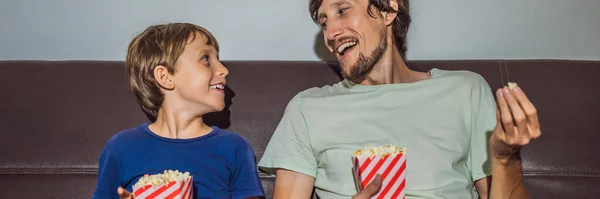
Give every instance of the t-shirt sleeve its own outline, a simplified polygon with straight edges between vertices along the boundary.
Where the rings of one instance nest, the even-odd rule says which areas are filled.
[[[119,197],[117,191],[119,186],[120,172],[120,167],[116,157],[114,151],[113,152],[107,143],[99,159],[99,166],[97,184],[96,188],[92,196],[93,199],[104,199],[113,198],[118,199]]]
[[[264,193],[260,178],[259,177],[255,159],[255,155],[253,150],[250,144],[244,139],[244,143],[237,146],[235,158],[236,163],[235,167],[235,171],[233,175],[233,179],[230,187],[232,191],[233,199],[242,199],[250,197],[264,197]]]
[[[312,149],[306,123],[301,106],[301,99],[298,94],[288,103],[283,116],[272,137],[259,163],[259,167],[269,173],[274,174],[277,169],[284,169],[293,171],[308,175],[316,178],[317,170],[317,161]]]
[[[471,145],[468,160],[468,164],[473,182],[491,175],[492,170],[491,165],[491,151],[488,141],[496,125],[496,103],[488,84],[482,78],[482,82],[479,88],[475,89],[473,93],[472,116]]]

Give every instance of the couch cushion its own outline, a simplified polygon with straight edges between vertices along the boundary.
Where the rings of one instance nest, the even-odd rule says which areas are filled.
[[[137,104],[127,85],[123,62],[99,61],[0,61],[0,120],[1,132],[4,139],[0,139],[0,186],[10,190],[4,198],[10,198],[21,191],[16,185],[26,185],[40,189],[39,193],[27,193],[32,197],[58,198],[69,197],[66,193],[88,197],[94,187],[99,155],[106,141],[118,131],[135,126],[147,120]],[[432,68],[457,70],[462,69],[470,70],[482,75],[494,90],[513,80],[524,88],[538,108],[544,136],[523,150],[526,182],[534,198],[554,197],[556,193],[574,196],[586,196],[577,194],[597,193],[600,163],[591,149],[600,144],[600,135],[593,132],[599,128],[600,98],[597,89],[600,81],[593,79],[600,71],[600,62],[538,60],[540,61],[413,61],[408,63],[410,67],[420,71],[426,71]],[[336,63],[318,62],[258,61],[227,61],[223,63],[229,68],[226,110],[206,116],[206,122],[239,133],[249,139],[256,152],[257,159],[261,157],[268,142],[289,100],[297,93],[308,88],[332,84],[341,79],[336,71]],[[267,195],[271,194],[274,178],[261,173]],[[84,188],[72,189],[77,185]]]
[[[538,112],[543,136],[522,151],[524,170],[527,176],[527,184],[533,195],[541,195],[556,198],[590,198],[599,194],[600,170],[600,156],[594,150],[596,146],[600,146],[600,103],[600,81],[596,78],[600,73],[600,62],[572,61],[511,61],[506,63],[506,80],[517,82],[527,93],[531,101],[535,104]]]

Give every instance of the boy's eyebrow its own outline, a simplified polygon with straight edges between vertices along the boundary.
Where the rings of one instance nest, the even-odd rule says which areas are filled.
[[[194,54],[196,54],[196,56],[201,56],[209,54],[213,51],[214,47],[213,47],[210,45],[206,45],[200,48],[196,49],[198,51]]]

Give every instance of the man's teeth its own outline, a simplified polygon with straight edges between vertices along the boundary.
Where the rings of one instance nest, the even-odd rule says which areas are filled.
[[[210,88],[215,89],[222,89],[220,90],[224,89],[225,86],[221,84],[216,84],[218,85],[211,85]]]
[[[357,44],[357,43],[353,41],[354,42],[349,42],[345,43],[340,46],[339,46],[337,50],[339,54],[341,54],[348,48]]]

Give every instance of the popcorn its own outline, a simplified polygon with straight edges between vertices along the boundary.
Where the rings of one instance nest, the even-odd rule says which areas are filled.
[[[193,182],[192,177],[188,172],[182,173],[177,170],[165,170],[164,173],[160,174],[149,175],[147,174],[140,178],[133,186],[133,193],[136,199],[153,198],[161,198],[184,199],[188,199],[193,197],[192,188],[192,184]]]
[[[368,146],[363,149],[359,149],[355,152],[353,154],[354,156],[359,158],[367,156],[371,157],[376,156],[380,156],[391,155],[395,156],[401,153],[404,154],[405,152],[405,148],[401,148],[394,146],[392,146],[388,144],[388,145],[384,146],[374,147]]]
[[[508,82],[507,85],[510,89],[513,89],[517,87],[517,83],[513,82]]]
[[[382,199],[386,198],[404,198],[405,194],[404,189],[406,185],[406,149],[390,145],[383,146],[375,147],[368,146],[353,153],[353,168],[355,181],[358,191],[362,190],[364,188],[375,178],[376,174],[380,174],[383,182],[380,191],[374,196],[372,198]]]

